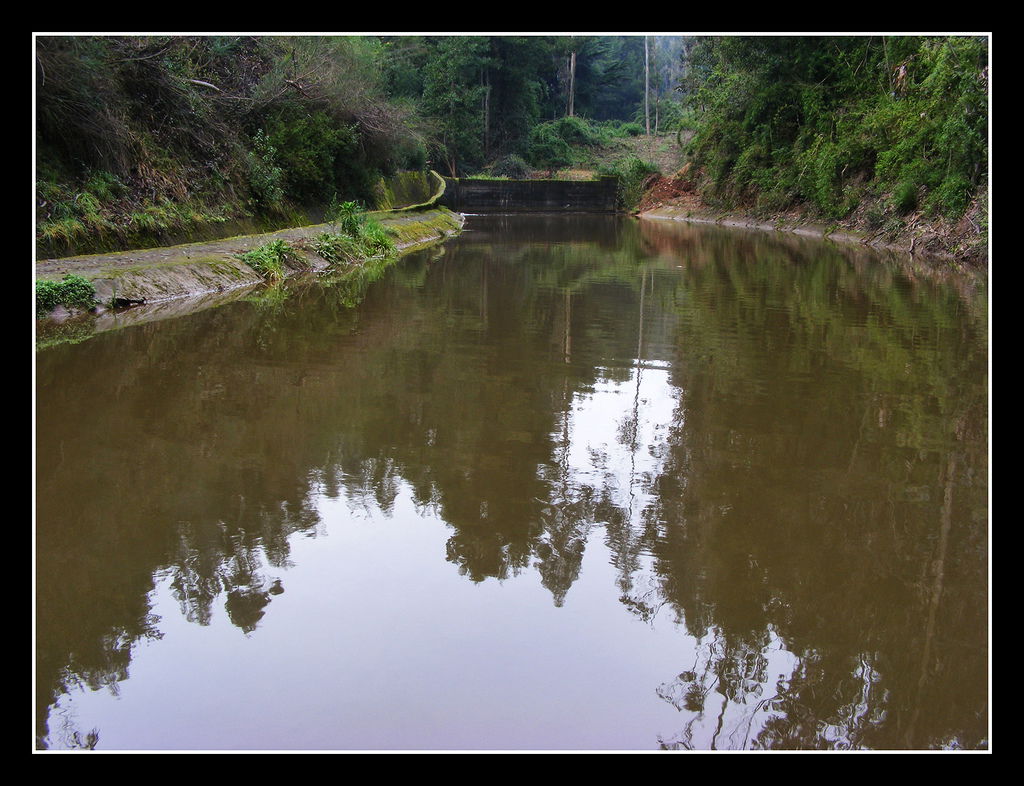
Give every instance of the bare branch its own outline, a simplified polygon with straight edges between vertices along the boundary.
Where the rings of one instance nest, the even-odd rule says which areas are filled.
[[[224,92],[221,89],[211,83],[196,79],[188,79],[189,82],[204,86],[209,87],[219,92]]]

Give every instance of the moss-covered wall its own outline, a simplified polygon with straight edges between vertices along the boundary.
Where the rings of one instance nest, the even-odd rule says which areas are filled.
[[[395,210],[429,203],[438,191],[440,186],[435,175],[429,172],[407,171],[383,178],[378,183],[374,190],[376,201],[375,210]]]

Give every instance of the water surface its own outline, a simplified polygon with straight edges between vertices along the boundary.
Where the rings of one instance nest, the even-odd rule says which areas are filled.
[[[820,749],[985,748],[988,743],[988,299],[986,278],[793,238],[608,216],[471,216],[463,237],[382,271],[336,284],[291,285],[194,315],[127,328],[38,352],[36,430],[36,723],[39,746],[56,749],[607,750],[780,748]]]

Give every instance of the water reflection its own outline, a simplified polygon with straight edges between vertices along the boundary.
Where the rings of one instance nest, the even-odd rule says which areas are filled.
[[[447,630],[464,591],[498,581],[503,599],[535,574],[562,623],[534,623],[550,637],[567,635],[564,620],[615,636],[622,619],[657,636],[621,666],[646,676],[640,705],[616,705],[605,728],[597,709],[615,690],[595,680],[576,710],[592,714],[589,745],[546,716],[540,688],[550,676],[516,653],[495,654],[527,706],[517,719],[485,714],[480,728],[457,732],[455,720],[419,727],[379,747],[507,747],[530,723],[546,731],[539,747],[621,747],[706,748],[977,748],[987,744],[987,317],[985,280],[772,236],[588,217],[474,217],[458,242],[338,286],[302,286],[164,323],[143,325],[39,353],[37,380],[37,698],[39,739],[51,747],[135,747],[104,735],[106,715],[71,720],[76,688],[114,690],[133,683],[133,658],[157,648],[173,623],[157,606],[168,596],[188,625],[238,630],[247,644],[237,665],[288,621],[303,621],[314,669],[340,670],[336,648],[317,658],[315,629],[332,626],[333,583],[293,594],[305,566],[291,552],[310,538],[323,550],[363,520],[387,520],[408,541],[420,537],[409,516],[444,533],[441,554],[460,584],[417,599],[416,637],[402,639],[403,626],[356,628],[353,635],[428,654],[423,626]],[[399,572],[401,544],[378,529],[364,562],[335,562],[369,604],[420,574]],[[372,698],[346,682],[346,701],[382,716],[394,684]],[[469,687],[478,653],[466,650],[463,663],[435,666],[434,680],[451,667]],[[452,714],[482,712],[448,683]],[[354,721],[326,747],[361,747]],[[286,697],[275,710],[287,728],[304,726]],[[275,747],[306,747],[310,736],[281,730]],[[566,675],[601,660],[585,651]],[[486,610],[476,610],[464,623],[490,626]],[[401,698],[426,702],[421,680]],[[583,569],[590,551],[611,569]],[[596,604],[608,581],[617,602]],[[224,726],[245,724],[223,706]],[[225,731],[224,747],[250,747]],[[571,690],[564,679],[545,693]],[[406,591],[392,605],[413,603]]]

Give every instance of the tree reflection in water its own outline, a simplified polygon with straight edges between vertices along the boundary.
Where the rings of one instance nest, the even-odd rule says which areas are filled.
[[[435,256],[410,257],[374,284],[295,288],[265,304],[243,303],[47,350],[38,356],[37,675],[40,738],[57,747],[94,746],[87,734],[64,729],[49,708],[76,683],[113,688],[128,677],[133,643],[161,635],[146,601],[157,576],[167,576],[186,619],[207,626],[218,602],[238,629],[253,635],[282,589],[293,537],[323,534],[315,500],[326,497],[387,516],[402,493],[450,528],[445,557],[471,582],[509,579],[535,568],[557,607],[570,603],[588,542],[599,536],[611,554],[621,605],[643,625],[678,627],[695,642],[696,660],[652,690],[680,713],[678,731],[656,741],[664,748],[974,748],[987,746],[987,318],[984,287],[973,278],[766,236],[586,218],[495,217]]]

